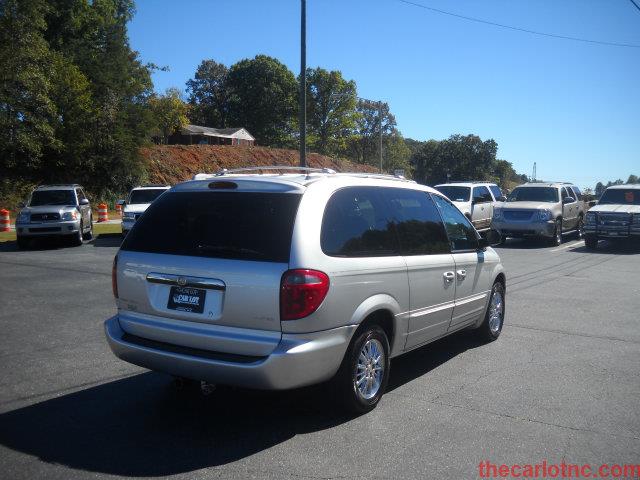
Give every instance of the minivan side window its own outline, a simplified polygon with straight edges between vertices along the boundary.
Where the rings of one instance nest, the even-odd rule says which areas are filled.
[[[385,188],[383,195],[389,205],[390,215],[396,227],[400,243],[400,247],[402,255],[422,255],[450,253],[450,245],[440,215],[432,199],[426,192],[408,189],[392,188]]]
[[[321,247],[324,253],[330,256],[353,257],[369,257],[399,255],[399,248],[393,223],[389,221],[388,213],[379,189],[368,187],[347,187],[334,193],[327,203],[323,217],[321,233]]]
[[[476,250],[479,246],[477,233],[468,219],[452,204],[447,200],[439,195],[431,194],[434,200],[442,217],[449,240],[450,240],[453,251],[461,251]]]
[[[474,203],[483,203],[492,202],[493,200],[489,191],[486,186],[477,186],[479,187],[474,187],[473,192],[473,199]]]

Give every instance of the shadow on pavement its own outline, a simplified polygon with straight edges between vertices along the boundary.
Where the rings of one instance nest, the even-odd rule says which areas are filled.
[[[628,255],[640,254],[640,241],[628,240],[621,240],[617,241],[613,241],[603,240],[599,241],[597,249],[588,249],[583,244],[579,247],[568,250],[573,253],[607,254]]]
[[[91,245],[95,247],[120,247],[123,239],[122,235],[119,233],[109,233],[107,234],[101,234],[97,235],[95,239],[91,241]]]
[[[166,375],[148,372],[83,390],[12,411],[0,415],[0,443],[8,448],[37,457],[45,462],[65,465],[74,469],[128,476],[166,476],[229,463],[242,459],[281,443],[299,434],[324,430],[349,421],[352,417],[343,413],[334,401],[329,385],[322,385],[286,392],[264,392],[220,387],[212,396],[205,397],[195,391],[177,391]],[[468,335],[462,334],[415,351],[393,361],[389,391],[426,373],[466,350],[481,345]]]

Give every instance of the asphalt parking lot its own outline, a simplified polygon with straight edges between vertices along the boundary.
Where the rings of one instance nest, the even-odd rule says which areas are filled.
[[[120,238],[103,236],[78,248],[47,248],[18,252],[14,242],[0,243],[0,469],[3,478],[94,478],[98,477],[259,478],[477,478],[479,461],[513,464],[547,462],[640,464],[640,248],[604,244],[594,253],[570,237],[560,248],[513,240],[498,249],[507,271],[507,315],[502,336],[493,344],[481,344],[464,332],[394,360],[388,392],[374,412],[355,418],[344,416],[324,400],[331,393],[323,386],[291,392],[266,393],[224,388],[207,397],[194,392],[176,390],[167,376],[147,371],[115,359],[104,340],[102,322],[115,312],[110,283],[111,262]]]

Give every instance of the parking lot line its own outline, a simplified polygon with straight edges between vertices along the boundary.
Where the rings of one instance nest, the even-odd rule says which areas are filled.
[[[562,246],[551,250],[551,252],[556,252],[571,248],[576,246],[580,244],[584,240],[578,240],[573,242]]]

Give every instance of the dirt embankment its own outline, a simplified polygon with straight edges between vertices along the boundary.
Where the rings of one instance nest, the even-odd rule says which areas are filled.
[[[299,152],[295,150],[242,146],[188,145],[160,145],[151,147],[142,148],[141,153],[146,163],[150,182],[170,185],[190,179],[195,173],[214,173],[224,168],[228,169],[248,167],[282,165],[299,166]],[[371,166],[355,164],[346,160],[336,159],[317,154],[311,153],[306,156],[309,167],[318,168],[330,168],[340,172],[376,172],[377,170]]]

